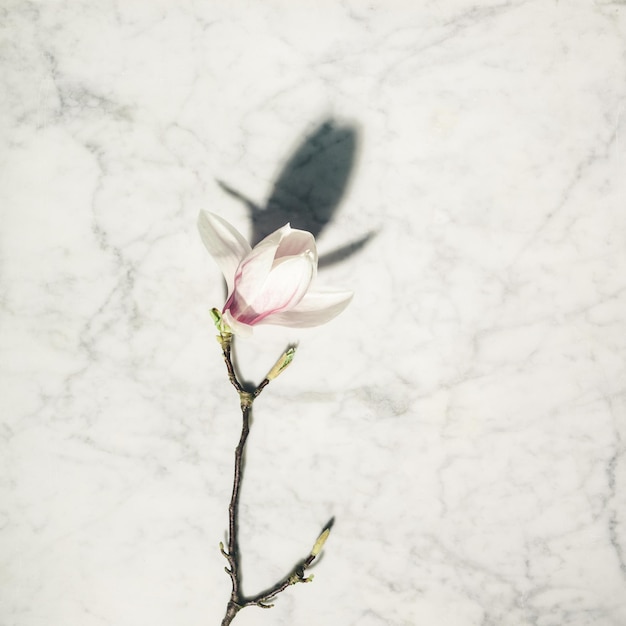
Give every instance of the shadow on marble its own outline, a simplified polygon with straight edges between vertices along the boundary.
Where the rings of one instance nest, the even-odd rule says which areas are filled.
[[[275,182],[265,206],[259,205],[223,181],[217,181],[222,189],[245,204],[252,222],[252,246],[256,244],[269,234],[288,223],[294,228],[311,232],[316,239],[332,220],[344,196],[354,172],[359,139],[358,128],[354,125],[341,123],[328,117],[303,139],[286,162]],[[318,267],[325,267],[344,260],[365,247],[376,233],[370,232],[320,257]]]

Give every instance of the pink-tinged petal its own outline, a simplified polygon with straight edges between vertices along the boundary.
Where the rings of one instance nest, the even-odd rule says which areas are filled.
[[[291,235],[292,229],[287,225],[268,236],[255,246],[240,264],[235,277],[234,290],[225,306],[235,319],[243,320],[247,323],[252,323],[261,315],[265,316],[269,313],[264,309],[260,309],[256,302],[262,293],[270,274],[275,266],[287,259],[276,260],[275,256],[283,240]],[[291,245],[291,249],[299,249]]]
[[[337,291],[314,291],[306,294],[297,306],[271,316],[265,323],[292,327],[311,327],[323,324],[334,318],[347,307],[353,296],[353,292]]]
[[[250,323],[258,323],[263,319],[276,313],[296,306],[302,299],[309,287],[314,273],[314,268],[310,252],[299,256],[291,257],[277,261],[254,301],[250,303],[250,311],[239,320]]]
[[[310,285],[314,271],[309,254],[278,261],[262,285],[254,301],[247,301],[240,297],[237,287],[225,307],[233,318],[242,323],[250,325],[256,325],[267,317],[297,304],[303,297]]]
[[[239,307],[249,304],[257,297],[272,269],[274,262],[274,258],[277,246],[268,242],[265,246],[258,245],[245,257],[238,267],[235,278],[235,285],[234,296],[238,302]]]
[[[266,237],[249,252],[239,265],[235,278],[235,295],[237,299],[236,308],[240,310],[254,300],[269,274],[274,263],[276,252],[284,235],[291,228],[287,225]]]
[[[225,311],[222,315],[223,320],[228,326],[234,334],[240,337],[250,337],[253,332],[253,327],[247,324],[242,323],[233,317],[229,311]]]
[[[201,238],[205,246],[217,263],[225,278],[229,295],[233,290],[236,271],[242,259],[250,253],[251,247],[243,236],[232,226],[222,218],[206,211],[201,211],[198,220],[198,226]]]

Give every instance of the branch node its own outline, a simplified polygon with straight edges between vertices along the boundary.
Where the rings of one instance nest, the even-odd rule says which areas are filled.
[[[242,409],[251,407],[255,397],[253,394],[246,391],[240,391],[239,396],[240,394],[240,401]]]

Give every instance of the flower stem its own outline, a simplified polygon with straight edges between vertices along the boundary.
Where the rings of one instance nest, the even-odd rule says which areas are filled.
[[[239,534],[239,496],[241,492],[241,480],[243,476],[242,466],[244,450],[246,446],[246,441],[250,432],[250,409],[253,407],[251,402],[245,407],[242,401],[241,409],[242,417],[241,435],[235,453],[235,469],[233,481],[233,490],[228,508],[228,550],[231,571],[235,576],[233,579],[233,592],[230,599],[237,604],[239,598],[239,544],[238,540]]]
[[[225,616],[221,622],[221,626],[229,626],[234,618],[238,612],[242,607],[239,606],[231,600],[228,604]]]
[[[231,352],[232,334],[223,333],[217,338],[222,348],[229,379],[239,394],[242,416],[242,428],[239,441],[235,451],[235,460],[233,486],[229,508],[229,532],[227,549],[220,543],[221,552],[228,561],[228,565],[225,569],[231,579],[232,587],[231,594],[221,626],[229,626],[239,611],[248,606],[256,606],[269,609],[273,605],[269,603],[281,592],[289,586],[301,582],[309,582],[313,576],[305,578],[304,573],[317,556],[332,524],[332,520],[327,524],[310,554],[296,564],[289,573],[271,587],[253,596],[246,597],[241,590],[241,573],[238,537],[239,503],[243,471],[243,461],[246,444],[250,430],[250,424],[253,402],[272,379],[267,376],[253,391],[247,391],[238,379],[233,365]]]

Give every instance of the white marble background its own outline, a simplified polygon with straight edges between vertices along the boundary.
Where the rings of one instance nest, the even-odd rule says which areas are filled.
[[[235,625],[616,626],[626,625],[626,193],[626,7],[622,1],[325,0],[3,1],[0,10],[1,115],[0,390],[0,624],[4,626],[214,626],[221,621],[230,587],[217,546],[223,537],[239,417],[236,396],[226,380],[208,311],[223,299],[221,276],[196,235],[198,210],[213,209],[250,235],[247,207],[217,184],[222,181],[262,206],[291,154],[324,122],[353,130],[359,143],[350,184],[318,242],[322,254],[375,231],[362,250],[320,272],[321,282],[355,290],[354,302],[341,317],[319,330],[259,332],[239,353],[245,374],[258,379],[288,340],[301,341],[296,361],[258,400],[241,506],[245,589],[252,594],[282,575],[308,550],[329,517],[337,519],[313,584],[289,588],[270,611],[246,608]]]

